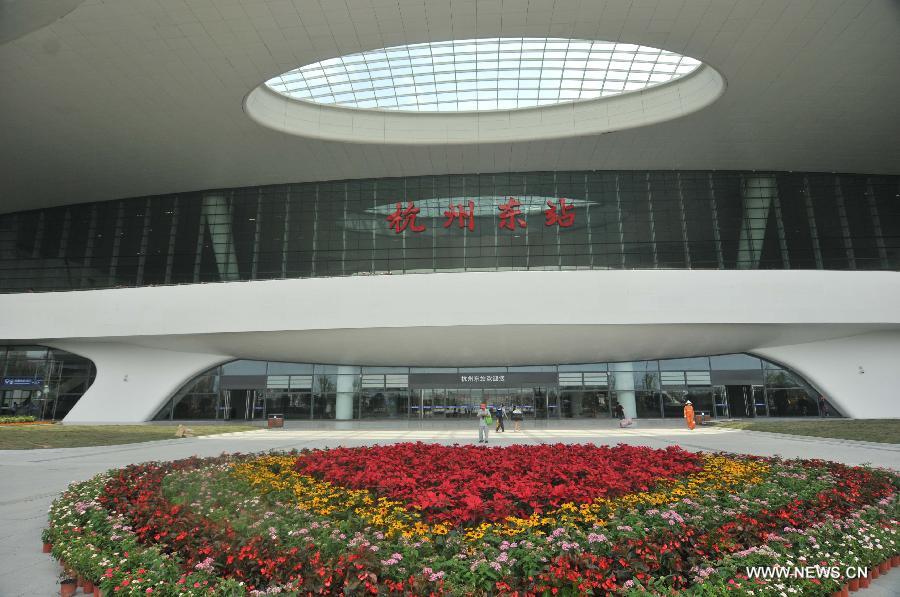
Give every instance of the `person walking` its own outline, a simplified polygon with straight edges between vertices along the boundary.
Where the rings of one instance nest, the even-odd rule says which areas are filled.
[[[504,423],[505,417],[505,409],[501,404],[495,411],[496,421],[496,425],[495,432],[505,432],[505,427]]]
[[[512,419],[514,423],[514,431],[521,431],[521,425],[523,418],[523,412],[517,404],[512,411]]]
[[[823,395],[819,395],[818,401],[819,413],[819,417],[828,417],[829,415],[827,401]]]
[[[695,422],[694,409],[691,401],[689,400],[685,402],[684,411],[684,417],[687,423],[688,428],[692,431],[695,427]]]
[[[488,443],[488,432],[489,434],[488,422],[491,418],[486,403],[481,403],[479,411],[477,413],[479,424],[479,443]]]
[[[621,404],[617,403],[615,407],[615,416],[621,421],[625,419],[625,413],[623,408]]]

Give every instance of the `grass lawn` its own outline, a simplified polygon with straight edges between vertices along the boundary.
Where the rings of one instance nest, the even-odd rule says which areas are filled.
[[[97,446],[135,443],[175,438],[176,425],[56,425],[8,426],[0,426],[0,449],[14,449],[53,448]],[[186,425],[193,430],[195,436],[208,435],[251,430],[261,428],[247,425]]]
[[[730,428],[808,436],[833,438],[864,441],[886,443],[900,444],[900,419],[867,420],[827,419],[825,420],[766,421],[740,421],[720,423],[719,425]]]

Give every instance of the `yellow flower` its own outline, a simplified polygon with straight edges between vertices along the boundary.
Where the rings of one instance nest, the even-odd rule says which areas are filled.
[[[527,517],[510,516],[499,522],[484,522],[463,532],[463,536],[470,542],[478,542],[488,535],[516,537],[530,532],[541,535],[557,527],[583,528],[606,525],[606,519],[618,512],[642,506],[662,506],[710,492],[733,491],[762,482],[770,468],[765,462],[735,459],[718,455],[703,455],[704,467],[689,478],[666,483],[654,491],[633,493],[613,498],[600,497],[586,504],[564,503],[554,510],[543,515],[534,513]],[[403,537],[410,540],[429,541],[436,535],[446,535],[454,528],[447,522],[432,524],[423,521],[418,509],[408,507],[400,501],[374,495],[370,491],[349,489],[296,472],[293,468],[295,457],[288,455],[267,455],[232,464],[231,474],[246,481],[259,492],[290,490],[294,495],[297,508],[327,517],[350,512],[368,525],[380,530],[389,538]]]

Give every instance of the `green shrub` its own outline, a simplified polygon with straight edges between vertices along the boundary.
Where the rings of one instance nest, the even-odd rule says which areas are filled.
[[[32,422],[37,419],[33,416],[0,416],[0,424],[9,423],[21,423]]]

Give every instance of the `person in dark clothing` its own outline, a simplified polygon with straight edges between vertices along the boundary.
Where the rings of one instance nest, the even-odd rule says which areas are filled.
[[[615,415],[619,420],[623,420],[625,419],[625,415],[624,410],[621,404],[617,403],[615,407]]]
[[[503,406],[500,406],[495,410],[496,424],[495,432],[505,432],[504,420],[505,418],[505,411]]]

